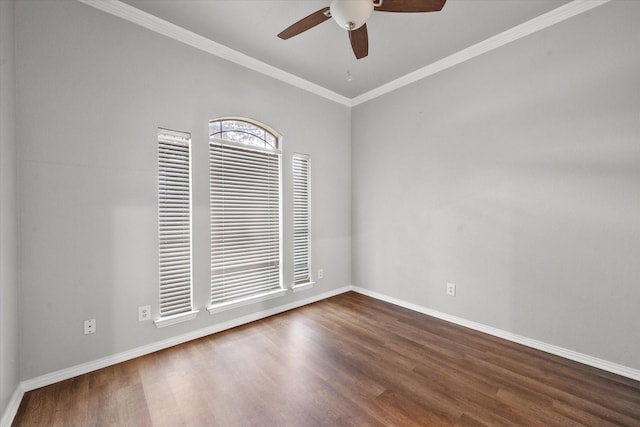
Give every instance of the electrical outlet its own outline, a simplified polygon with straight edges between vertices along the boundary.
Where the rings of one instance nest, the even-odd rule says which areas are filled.
[[[454,296],[456,295],[456,285],[451,283],[447,283],[446,287],[446,291],[447,295]]]
[[[150,307],[151,306],[148,305],[144,306],[139,306],[138,311],[138,318],[139,322],[141,322],[152,319],[151,318]]]
[[[96,319],[88,319],[84,321],[84,334],[92,334],[96,332]]]
[[[323,273],[323,269],[318,269],[317,274],[317,278],[319,279],[323,279],[324,275]]]

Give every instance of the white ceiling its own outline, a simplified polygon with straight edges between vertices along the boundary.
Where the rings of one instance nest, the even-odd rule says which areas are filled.
[[[275,35],[294,22],[328,5],[331,0],[121,0],[129,5],[225,46],[351,99],[417,70],[568,3],[568,0],[448,0],[441,12],[407,14],[374,12],[367,22],[369,37],[369,56],[360,60],[355,59],[348,41],[348,35],[331,20],[286,41],[280,39]],[[346,78],[349,71],[353,77],[351,81]]]

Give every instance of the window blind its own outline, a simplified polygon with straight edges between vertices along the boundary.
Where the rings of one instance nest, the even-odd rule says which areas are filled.
[[[211,243],[211,303],[229,302],[260,295],[282,288],[280,261],[281,257],[280,245],[281,235],[280,206],[280,152],[239,146],[231,143],[210,141],[210,209]]]
[[[293,264],[294,268],[293,277],[294,285],[302,284],[311,282],[310,271],[310,158],[306,155],[298,154],[294,154],[292,158],[293,184]]]
[[[190,134],[160,129],[158,135],[159,187],[159,249],[160,271],[159,275],[160,287],[160,316],[165,317],[191,311],[192,307],[191,239],[191,215]]]

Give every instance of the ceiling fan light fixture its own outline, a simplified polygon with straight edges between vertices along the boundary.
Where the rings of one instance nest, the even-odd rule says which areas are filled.
[[[330,7],[331,16],[340,27],[351,31],[360,28],[366,21],[374,10],[374,5],[372,0],[332,0]]]
[[[332,0],[330,6],[326,6],[299,20],[278,34],[279,38],[286,40],[310,29],[332,18],[342,28],[348,30],[348,38],[356,59],[365,58],[368,54],[368,31],[366,22],[374,10],[380,12],[396,12],[407,13],[440,11],[447,0]]]

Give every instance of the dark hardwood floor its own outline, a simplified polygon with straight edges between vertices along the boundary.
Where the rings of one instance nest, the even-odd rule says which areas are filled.
[[[365,425],[369,426],[508,425],[547,426],[551,425],[640,426],[640,382],[605,372],[351,292],[317,303],[29,392],[24,396],[13,426],[316,426]]]

